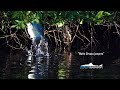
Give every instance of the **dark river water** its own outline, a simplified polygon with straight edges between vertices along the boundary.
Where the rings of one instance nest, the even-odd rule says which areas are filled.
[[[79,53],[77,52],[63,51],[65,52],[59,53],[58,52],[56,53],[52,52],[52,50],[49,54],[51,55],[48,57],[40,56],[34,57],[36,56],[26,56],[26,52],[22,51],[17,52],[13,54],[10,54],[12,53],[5,55],[1,50],[0,53],[0,79],[120,79],[120,57],[118,56],[110,56],[104,53],[104,55],[98,56],[93,56],[93,57],[85,55],[79,55]],[[80,69],[80,66],[84,64],[88,64],[91,62],[96,65],[104,64],[103,65],[103,69]],[[92,57],[92,61],[91,59]]]

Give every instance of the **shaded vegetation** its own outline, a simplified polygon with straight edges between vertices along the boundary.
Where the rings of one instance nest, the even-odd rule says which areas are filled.
[[[100,25],[104,26],[106,25],[109,30],[111,26],[115,26],[116,32],[119,36],[120,35],[119,26],[119,20],[120,12],[116,11],[0,11],[0,21],[1,19],[0,26],[0,41],[3,43],[0,47],[7,45],[8,46],[14,49],[25,49],[25,48],[28,44],[30,39],[26,29],[27,29],[26,24],[26,23],[30,22],[34,22],[39,23],[43,25],[45,29],[45,36],[49,38],[49,40],[53,45],[58,46],[58,47],[63,45],[70,46],[78,39],[80,40],[80,45],[86,47],[90,45],[91,43],[94,47],[97,44],[98,40],[97,38],[100,37],[95,33],[97,32],[95,29],[95,25]],[[86,26],[86,30],[82,28]],[[107,31],[108,30],[104,31],[107,32]],[[81,43],[82,41],[82,45]]]

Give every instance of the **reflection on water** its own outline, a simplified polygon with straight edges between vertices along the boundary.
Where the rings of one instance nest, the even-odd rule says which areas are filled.
[[[59,66],[58,73],[58,78],[61,79],[66,79],[70,78],[69,75],[70,77],[71,64],[72,57],[72,53],[68,51],[64,50],[63,55],[63,60],[61,60],[58,66]]]
[[[34,57],[36,56],[26,56],[26,52],[22,51],[12,54],[5,55],[5,53],[1,54],[0,57],[0,79],[120,79],[120,57],[110,56],[106,54],[102,56],[94,56],[93,59],[94,60],[93,64],[103,64],[103,69],[98,69],[88,70],[80,69],[80,65],[87,64],[91,62],[91,57],[89,56],[81,56],[76,52],[64,51],[60,53],[55,53],[51,51],[49,57],[40,56]]]
[[[45,79],[47,76],[48,69],[49,63],[49,57],[45,57],[41,56],[33,58],[34,57],[28,56],[28,58],[29,60],[30,61],[30,57],[31,58],[31,62],[30,62],[28,62],[28,64],[27,65],[31,67],[31,68],[28,75],[28,79]]]

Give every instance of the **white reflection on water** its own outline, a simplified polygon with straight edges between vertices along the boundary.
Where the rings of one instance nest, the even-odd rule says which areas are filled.
[[[49,57],[41,56],[37,56],[34,58],[30,56],[27,58],[30,59],[31,57],[31,63],[32,61],[31,65],[28,66],[31,66],[31,70],[30,70],[28,75],[28,79],[44,79],[44,78],[47,74],[48,70],[47,72],[49,64]]]
[[[33,50],[34,50],[32,47],[30,51],[28,51],[28,57],[27,62],[29,67],[30,65],[31,69],[29,72],[28,79],[40,79],[44,78],[44,75],[46,75],[46,71],[45,71],[47,67],[48,69],[49,59],[48,46],[48,42],[44,39],[41,39],[39,44],[37,46],[33,46],[35,47],[35,54]],[[32,53],[34,54],[31,54]]]

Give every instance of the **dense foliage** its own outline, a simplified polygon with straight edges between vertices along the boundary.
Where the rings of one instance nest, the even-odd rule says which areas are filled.
[[[63,24],[69,22],[77,21],[82,24],[82,23],[86,21],[87,22],[91,22],[95,24],[103,24],[105,22],[111,22],[113,19],[113,17],[115,13],[115,12],[98,11],[97,11],[10,11],[9,13],[7,12],[3,12],[7,14],[5,15],[11,16],[11,18],[10,16],[11,20],[15,27],[24,29],[26,25],[27,22],[34,22],[32,21],[40,23],[42,22],[43,23],[47,22],[47,23],[59,25],[61,23]]]
[[[82,24],[86,22],[91,25],[110,24],[114,24],[114,21],[119,21],[120,12],[116,11],[0,11],[0,33],[2,30],[2,34],[0,34],[0,39],[1,38],[7,38],[6,40],[10,41],[9,38],[9,37],[13,38],[15,42],[19,43],[19,46],[21,46],[21,42],[18,38],[19,35],[22,39],[20,40],[25,39],[25,40],[22,41],[25,41],[24,44],[27,36],[28,37],[26,33],[26,23],[31,22],[35,22],[40,23],[44,25],[46,24],[46,23],[50,25],[50,26],[53,25],[60,27],[70,23],[75,23]],[[89,41],[86,36],[81,34],[79,30],[80,35]],[[22,34],[17,34],[17,30],[21,30]],[[74,29],[75,37],[77,32]],[[4,35],[8,35],[6,36],[1,36],[4,32]],[[13,32],[12,28],[14,28],[15,31]],[[55,37],[55,35],[51,37]],[[55,39],[56,41],[57,43],[57,39]],[[62,30],[64,30],[63,28]],[[74,38],[73,39],[74,41]]]
[[[78,21],[81,25],[84,22],[89,22],[95,24],[103,24],[107,22],[107,23],[111,23],[113,20],[117,18],[117,20],[119,16],[119,12],[109,11],[8,11],[4,12],[4,11],[2,12],[1,10],[1,14],[0,16],[8,18],[7,17],[11,20],[13,26],[11,27],[14,27],[24,29],[26,28],[26,23],[29,22],[47,23],[48,23],[52,25],[57,25],[59,26],[69,22],[73,22]],[[4,21],[6,24],[7,20],[4,18],[2,18],[2,22]],[[0,25],[4,26],[2,28],[2,30],[5,25],[3,23]]]

